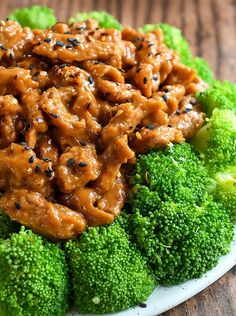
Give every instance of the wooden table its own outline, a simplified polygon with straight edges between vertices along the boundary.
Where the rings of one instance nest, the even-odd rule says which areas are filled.
[[[0,7],[1,17],[5,18],[11,11],[14,7],[27,6],[33,4],[44,4],[50,6],[55,9],[58,19],[64,21],[69,17],[75,15],[76,11],[104,10],[108,11],[114,15],[120,20],[122,24],[137,27],[146,23],[167,22],[181,28],[183,32],[191,44],[193,53],[203,57],[208,61],[215,73],[217,78],[230,80],[236,82],[236,0],[182,0],[117,0],[44,0],[40,1],[26,0],[0,0]],[[162,314],[162,316],[236,316],[236,267],[235,267],[219,280],[196,296],[175,308],[167,312]]]

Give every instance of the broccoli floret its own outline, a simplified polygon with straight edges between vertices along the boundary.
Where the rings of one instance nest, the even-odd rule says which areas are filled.
[[[121,30],[122,27],[120,23],[111,15],[107,12],[103,11],[93,11],[89,12],[78,12],[75,18],[70,18],[69,21],[71,23],[78,21],[85,21],[88,19],[92,19],[96,20],[99,24],[100,27],[105,28],[112,28],[116,29]]]
[[[236,165],[236,116],[233,111],[229,110],[221,110],[217,108],[214,110],[212,115],[207,124],[201,129],[197,133],[194,137],[192,141],[195,147],[201,154],[201,156],[209,170],[210,174],[213,175],[217,172],[222,172],[230,166]]]
[[[223,82],[215,80],[212,85],[211,87],[204,92],[198,94],[197,97],[200,102],[205,106],[205,109],[204,109],[208,116],[211,116],[212,113],[215,108],[232,110],[236,113],[236,85],[227,81],[223,81]]]
[[[68,284],[67,267],[64,254],[60,247],[44,240],[30,231],[25,231],[23,227],[19,234],[12,234],[10,238],[5,240],[0,240],[0,316],[62,316],[66,315],[68,304]]]
[[[167,202],[162,203],[161,207],[147,216],[142,216],[142,210],[135,209],[133,217],[134,233],[138,245],[140,249],[147,258],[149,263],[153,269],[156,277],[160,284],[167,285],[178,284],[194,277],[201,277],[203,273],[211,269],[217,264],[220,257],[228,252],[233,238],[233,226],[230,222],[229,217],[219,204],[211,201],[205,201],[203,205],[199,207],[195,207],[192,205],[184,205],[179,203]]]
[[[145,189],[141,186],[135,186],[132,202],[137,206],[146,204],[147,210],[151,210],[150,207],[154,201],[154,205],[158,204],[158,194],[161,201],[171,201],[196,204],[199,204],[204,198],[205,193],[209,184],[209,179],[207,170],[202,163],[192,148],[190,144],[186,143],[181,144],[174,145],[162,150],[149,152],[148,154],[138,156],[138,158],[132,181],[133,185],[143,185],[148,187],[150,189]],[[147,192],[150,190],[156,193]]]
[[[162,30],[164,37],[164,41],[167,46],[171,49],[179,53],[181,63],[182,63],[196,70],[198,76],[211,85],[213,78],[213,74],[208,64],[204,59],[197,57],[193,57],[187,40],[183,37],[181,30],[171,25],[163,23],[157,24],[148,24],[141,27],[139,31],[146,32],[150,32],[158,28]]]
[[[230,168],[229,168],[223,172],[215,173],[214,178],[217,184],[216,188],[213,193],[215,200],[223,204],[223,205],[227,210],[231,219],[232,223],[236,221],[236,165]]]
[[[9,17],[10,19],[18,21],[21,26],[23,27],[27,26],[31,28],[32,29],[45,29],[55,24],[57,20],[54,14],[54,10],[50,8],[45,6],[33,5],[34,6],[17,9],[14,10]]]
[[[77,241],[69,241],[66,245],[72,278],[75,301],[79,311],[83,313],[109,313],[123,310],[138,303],[143,302],[152,292],[156,285],[155,279],[152,272],[146,265],[146,263],[139,252],[130,242],[127,235],[118,222],[116,222],[108,226],[89,228],[83,233]]]

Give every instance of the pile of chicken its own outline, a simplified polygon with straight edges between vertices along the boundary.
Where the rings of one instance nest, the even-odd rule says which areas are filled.
[[[57,239],[74,238],[83,231],[86,225],[93,226],[111,223],[120,212],[124,204],[128,188],[126,182],[127,167],[135,163],[135,155],[168,145],[170,142],[177,143],[193,136],[204,122],[204,115],[200,110],[195,98],[194,94],[205,89],[207,85],[197,76],[195,71],[179,63],[179,56],[164,45],[161,31],[157,30],[147,34],[140,33],[134,29],[126,28],[121,31],[99,28],[96,22],[91,20],[70,24],[58,23],[48,30],[32,30],[20,27],[16,22],[8,20],[1,22],[0,29],[0,188],[1,192],[0,207],[10,218],[43,235]]]

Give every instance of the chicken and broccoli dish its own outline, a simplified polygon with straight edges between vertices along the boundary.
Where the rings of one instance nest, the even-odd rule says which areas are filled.
[[[145,25],[138,30],[122,26],[106,12],[80,13],[68,23],[57,22],[49,8],[34,7],[16,10],[10,19],[2,20],[0,26],[0,278],[0,316],[64,316],[71,305],[82,313],[108,313],[120,311],[145,301],[157,285],[178,284],[194,277],[198,277],[215,266],[221,256],[229,252],[233,238],[233,223],[236,218],[236,86],[230,82],[214,80],[211,70],[203,59],[192,56],[187,42],[178,29],[167,24]]]

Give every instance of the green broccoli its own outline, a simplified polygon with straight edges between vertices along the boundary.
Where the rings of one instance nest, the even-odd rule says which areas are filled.
[[[69,21],[71,23],[78,21],[85,21],[90,18],[96,20],[99,24],[100,27],[105,28],[112,28],[116,29],[121,30],[122,27],[120,23],[111,15],[107,12],[103,11],[93,11],[89,12],[78,12],[75,18],[70,18]]]
[[[10,19],[18,21],[21,25],[23,27],[27,26],[31,28],[32,29],[45,29],[55,24],[57,21],[56,17],[55,17],[53,9],[50,8],[45,6],[33,5],[34,6],[16,9],[11,13],[9,17]]]
[[[207,124],[200,129],[197,133],[192,140],[193,145],[195,146],[196,150],[200,152],[205,164],[208,168],[211,175],[213,175],[217,172],[222,172],[230,166],[236,165],[236,116],[233,111],[229,110],[220,109],[216,108],[213,113]]]
[[[220,257],[230,251],[230,248],[233,237],[233,226],[230,222],[229,217],[220,204],[213,202],[209,200],[204,202],[201,206],[197,206],[171,202],[163,202],[159,208],[148,215],[142,215],[143,211],[138,209],[134,210],[133,220],[134,232],[137,244],[142,252],[147,258],[149,263],[153,269],[156,277],[160,284],[167,285],[178,284],[195,277],[200,277],[204,273],[212,268],[217,264]]]
[[[214,178],[217,184],[216,188],[213,193],[215,200],[223,204],[223,205],[227,210],[230,216],[231,221],[234,222],[236,221],[236,165],[230,168],[229,168],[223,172],[215,173]]]
[[[68,282],[67,267],[64,254],[60,247],[44,240],[30,231],[25,231],[23,227],[19,234],[12,234],[10,238],[5,240],[0,240],[0,316],[65,316],[68,306]]]
[[[150,211],[152,206],[153,201],[155,208],[158,203],[158,195],[161,201],[171,201],[196,204],[200,204],[204,198],[207,189],[210,183],[207,170],[202,163],[192,148],[190,144],[186,143],[182,143],[165,148],[167,149],[156,151],[152,151],[144,155],[139,155],[132,180],[132,184],[136,185],[134,188],[134,196],[131,202],[139,207],[143,205]],[[149,188],[143,189],[142,185],[143,185]],[[155,192],[143,192],[148,190]]]
[[[66,245],[72,278],[75,301],[79,311],[83,313],[109,313],[123,310],[147,299],[156,286],[156,282],[152,272],[147,266],[145,261],[139,252],[129,241],[128,236],[117,221],[110,225],[101,227],[88,228],[80,237],[77,241],[69,241]]]
[[[20,227],[20,226],[17,222],[13,221],[5,214],[0,211],[0,239],[5,239],[9,238],[12,233],[17,232],[19,231]]]
[[[236,113],[236,84],[234,84],[228,81],[223,81],[223,82],[216,80],[215,80],[211,86],[204,92],[202,92],[197,95],[197,99],[205,106],[204,111],[208,114],[206,115],[211,116],[212,113],[215,108],[224,109],[228,109],[232,110]]]
[[[148,24],[141,27],[139,31],[146,32],[150,32],[155,29],[161,29],[163,33],[164,37],[164,41],[167,46],[175,51],[179,53],[181,63],[185,64],[185,65],[195,69],[200,77],[210,85],[213,79],[213,74],[208,64],[204,59],[197,57],[193,57],[187,40],[183,37],[181,30],[171,25],[163,23],[157,24]]]

